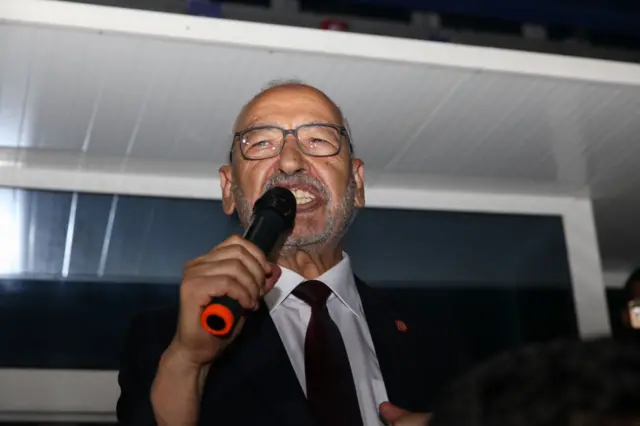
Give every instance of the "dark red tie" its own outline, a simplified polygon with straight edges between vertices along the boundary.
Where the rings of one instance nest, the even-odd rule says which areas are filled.
[[[304,282],[297,286],[293,293],[297,297],[311,306],[311,318],[307,329],[305,341],[305,368],[307,396],[313,415],[317,420],[319,426],[362,426],[363,422],[359,406],[355,385],[343,339],[339,329],[330,316],[326,304],[328,297],[333,291],[322,282],[313,280]]]

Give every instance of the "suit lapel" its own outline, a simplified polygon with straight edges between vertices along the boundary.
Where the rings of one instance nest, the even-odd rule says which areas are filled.
[[[254,397],[255,407],[262,407],[266,412],[256,414],[256,418],[264,417],[264,424],[278,424],[284,426],[303,426],[314,425],[307,401],[276,328],[263,301],[258,312],[249,315],[243,331],[222,357],[214,365],[208,377],[204,395],[201,420],[206,419],[202,424],[214,424],[219,417],[206,409],[207,401],[227,401],[229,395],[237,394],[244,407]],[[386,388],[389,400],[395,404],[404,408],[417,411],[422,405],[420,389],[426,377],[418,372],[423,362],[417,350],[416,340],[420,334],[416,324],[405,318],[380,291],[369,287],[356,277],[356,283]],[[407,328],[404,332],[403,325]]]
[[[390,300],[382,295],[379,290],[373,289],[356,277],[356,282],[380,367],[384,380],[389,400],[396,405],[411,410],[421,406],[419,390],[421,382],[424,378],[418,371],[421,364],[417,350],[416,342],[419,336],[417,325],[406,318],[395,308]]]
[[[256,414],[256,418],[261,417],[274,418],[277,424],[289,426],[301,426],[314,425],[308,408],[307,401],[277,330],[266,306],[262,301],[259,311],[250,314],[244,327],[237,339],[230,347],[214,378],[210,373],[208,382],[221,380],[225,383],[233,383],[240,398],[252,397],[256,399],[256,406],[265,408],[266,412]]]

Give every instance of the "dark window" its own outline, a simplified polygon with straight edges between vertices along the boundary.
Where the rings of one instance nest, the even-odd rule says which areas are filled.
[[[631,50],[636,50],[640,49],[640,37],[636,37],[612,34],[610,33],[594,32],[590,35],[589,40],[593,45],[607,48],[621,48]],[[639,21],[640,23],[640,16]]]
[[[0,352],[0,367],[102,369],[117,369],[121,338],[131,316],[146,309],[175,304],[184,262],[211,249],[233,232],[240,232],[237,222],[222,213],[219,201],[83,194],[0,188],[0,224],[3,240],[0,279],[0,323],[13,325],[0,328],[0,347],[11,349]],[[369,284],[415,308],[428,323],[446,324],[459,353],[473,362],[506,348],[531,341],[577,335],[570,276],[561,217],[383,209],[362,210],[348,234],[346,246],[357,274]]]
[[[463,31],[470,31],[490,33],[497,33],[513,35],[521,35],[521,24],[520,22],[482,17],[474,17],[465,15],[451,14],[446,13],[441,15],[441,24],[443,28],[452,29]]]
[[[322,14],[343,15],[365,18],[394,21],[409,23],[411,20],[411,10],[397,7],[372,4],[358,3],[345,3],[320,0],[299,0],[300,11]]]
[[[225,3],[232,3],[257,6],[262,6],[266,7],[270,6],[271,0],[223,0],[220,2]]]

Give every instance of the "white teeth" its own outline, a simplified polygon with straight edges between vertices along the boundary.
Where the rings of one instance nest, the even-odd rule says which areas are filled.
[[[301,190],[297,189],[293,189],[292,192],[295,196],[297,205],[303,205],[308,203],[314,200],[315,198],[312,194],[306,191]]]

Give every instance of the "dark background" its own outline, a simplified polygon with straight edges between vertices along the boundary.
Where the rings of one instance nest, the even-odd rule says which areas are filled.
[[[21,266],[0,281],[0,323],[10,325],[0,327],[0,368],[22,367],[37,368],[116,369],[123,330],[134,313],[153,307],[175,303],[183,263],[208,250],[231,233],[239,231],[236,221],[222,214],[219,201],[211,201],[83,194],[56,192],[0,189],[0,208],[12,213],[19,231],[11,242],[20,253]],[[371,285],[384,289],[422,313],[423,320],[442,325],[458,337],[456,349],[472,363],[503,349],[560,336],[578,335],[561,217],[383,209],[365,209],[358,215],[345,244],[357,274]],[[64,278],[65,251],[68,255],[68,275]]]

